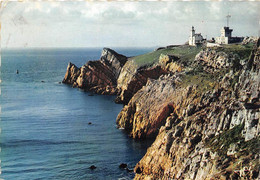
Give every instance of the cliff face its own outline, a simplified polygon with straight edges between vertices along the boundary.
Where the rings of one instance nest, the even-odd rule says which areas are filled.
[[[148,78],[153,79],[157,79],[163,74],[167,74],[167,70],[163,69],[160,65],[156,65],[151,67],[143,67],[137,68],[136,64],[132,61],[128,61],[124,67],[123,67],[121,72],[117,81],[118,86],[117,87],[120,91],[120,93],[116,100],[117,102],[127,104],[134,94],[140,89],[147,83]]]
[[[85,65],[78,69],[74,64],[70,63],[67,68],[67,71],[64,78],[63,83],[73,85],[73,87],[77,87],[91,91],[101,94],[117,94],[117,79],[120,73],[122,68],[128,59],[125,56],[121,55],[110,49],[104,47],[100,60],[96,61],[88,61]]]
[[[156,100],[165,97],[163,101],[169,103],[173,109],[169,116],[165,116],[167,122],[160,129],[159,133],[155,141],[140,162],[135,166],[136,179],[228,179],[232,178],[235,179],[244,178],[259,179],[259,143],[260,115],[259,111],[260,107],[260,69],[260,50],[259,46],[260,42],[258,39],[258,45],[252,52],[249,59],[244,59],[240,56],[239,67],[236,61],[232,61],[233,54],[229,54],[221,60],[225,64],[231,62],[229,66],[224,66],[225,68],[219,68],[216,73],[195,72],[190,76],[186,74],[181,74],[177,75],[178,81],[170,76],[164,78],[168,85],[161,84],[162,79],[149,83],[138,92],[120,114],[118,120],[120,125],[125,122],[132,123],[131,129],[140,128],[145,129],[146,127],[140,126],[144,118],[138,118],[139,112],[147,112],[150,107],[146,105],[138,104],[139,109],[130,113],[126,113],[134,108],[133,102],[141,102],[137,99],[152,97]],[[196,60],[213,63],[215,58],[210,60],[210,55],[206,49],[199,54]],[[174,92],[164,90],[170,84],[174,84]],[[222,66],[222,65],[205,63],[203,67]],[[156,111],[161,112],[164,107],[159,103],[152,106],[162,107]],[[133,100],[137,94],[146,94],[139,97],[134,101]],[[160,89],[162,93],[151,93],[148,97],[147,93],[159,91]],[[150,103],[151,99],[145,101]],[[200,56],[203,54],[208,54],[205,56]],[[204,68],[207,70],[212,68]]]
[[[165,124],[166,118],[172,113],[174,109],[173,104],[171,104],[171,98],[175,93],[175,78],[171,77],[169,82],[169,78],[166,74],[165,78],[164,76],[156,80],[149,79],[146,85],[140,90],[135,94],[128,104],[122,110],[119,114],[117,118],[117,123],[120,128],[124,128],[133,138],[151,138],[156,136],[158,132],[160,127]]]
[[[187,46],[181,46],[170,48],[165,48],[140,56],[135,59],[128,59],[110,49],[105,48],[99,61],[90,61],[79,69],[70,62],[63,82],[71,85],[103,94],[117,94],[117,102],[126,104],[117,117],[117,124],[119,128],[124,128],[129,135],[136,139],[153,138],[154,142],[140,162],[135,166],[136,179],[237,179],[241,178],[248,179],[260,179],[259,153],[260,105],[260,40],[258,39],[255,48],[251,47],[249,39],[246,45],[231,45],[201,49]]]

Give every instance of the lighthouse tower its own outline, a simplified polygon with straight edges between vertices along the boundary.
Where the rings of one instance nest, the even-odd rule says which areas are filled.
[[[191,33],[190,37],[193,37],[195,34],[194,26],[192,26]]]
[[[189,39],[189,45],[194,46],[196,46],[202,43],[203,39],[203,37],[200,33],[196,34],[195,35],[195,30],[193,26],[192,27]]]

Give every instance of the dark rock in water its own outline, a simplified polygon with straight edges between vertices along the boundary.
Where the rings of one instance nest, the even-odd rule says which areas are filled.
[[[19,74],[19,70],[18,71],[17,69],[16,74]]]
[[[93,123],[91,122],[87,123],[90,125]]]
[[[119,168],[123,169],[127,168],[127,164],[123,163],[122,162],[119,166]]]
[[[92,170],[93,170],[97,168],[97,167],[93,165],[88,168]]]
[[[42,80],[41,82],[43,83],[46,82]]]
[[[61,82],[58,83],[61,84]]]

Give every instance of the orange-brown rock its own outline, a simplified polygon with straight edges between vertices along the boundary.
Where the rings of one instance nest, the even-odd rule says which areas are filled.
[[[161,77],[157,80],[149,79],[146,85],[135,94],[130,101],[122,110],[117,117],[117,121],[118,127],[123,128],[134,138],[138,139],[143,138],[154,138],[157,134],[161,126],[165,124],[166,119],[174,110],[174,106],[173,106],[171,97],[175,94],[175,77],[168,77],[167,75]]]
[[[118,82],[118,86],[117,87],[120,91],[121,92],[117,98],[116,100],[117,102],[127,104],[134,94],[146,84],[148,79],[158,79],[161,75],[169,73],[168,72],[168,71],[164,69],[159,65],[155,65],[151,67],[143,67],[137,68],[133,61],[128,61],[124,67],[123,67],[119,77],[117,81]]]
[[[232,70],[222,76],[219,75],[212,84],[204,80],[200,81],[196,80],[197,76],[188,78],[181,74],[178,83],[175,79],[174,93],[169,90],[170,95],[166,96],[172,100],[166,100],[174,106],[174,111],[168,117],[164,126],[161,127],[159,133],[154,142],[140,162],[136,165],[135,170],[136,174],[135,179],[195,179],[199,180],[208,179],[260,179],[259,166],[259,140],[260,118],[260,50],[260,40],[258,40],[258,45],[252,52],[250,58],[246,60],[245,64],[242,69],[235,71]],[[164,86],[158,86],[159,82],[153,81],[148,87],[155,87],[146,92],[156,91],[155,89],[163,89]],[[162,94],[151,93],[150,96],[154,99],[162,98]],[[134,114],[127,114],[126,119],[134,119]],[[138,106],[146,109],[138,109],[145,112],[149,106],[140,105]],[[168,76],[168,83],[172,84],[172,79]],[[137,94],[144,90],[147,87],[143,87]],[[138,99],[147,98],[148,96],[142,96]],[[124,113],[129,110],[124,108]],[[186,81],[190,78],[194,81]],[[127,107],[135,107],[128,104]],[[203,79],[207,74],[202,75]],[[145,100],[149,103],[151,100]],[[136,121],[131,122],[136,124]]]
[[[117,94],[117,79],[121,71],[121,69],[127,61],[127,57],[123,56],[108,48],[104,48],[101,56],[100,60],[96,61],[89,61],[84,65],[80,68],[77,68],[74,64],[70,63],[67,68],[67,71],[64,78],[63,83],[70,84],[76,87],[95,92],[99,94]]]
[[[177,62],[179,59],[179,57],[172,55],[167,55],[161,54],[159,58],[159,64],[166,70],[173,73],[177,72],[181,72],[184,68],[183,65]]]
[[[64,78],[62,82],[68,84],[72,84],[73,86],[74,81],[75,83],[77,79],[80,74],[80,69],[76,66],[70,62],[67,67],[67,70]]]

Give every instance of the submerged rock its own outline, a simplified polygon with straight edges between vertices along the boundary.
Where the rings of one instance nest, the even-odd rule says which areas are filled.
[[[93,170],[97,168],[95,165],[91,165],[89,168],[89,169]]]

